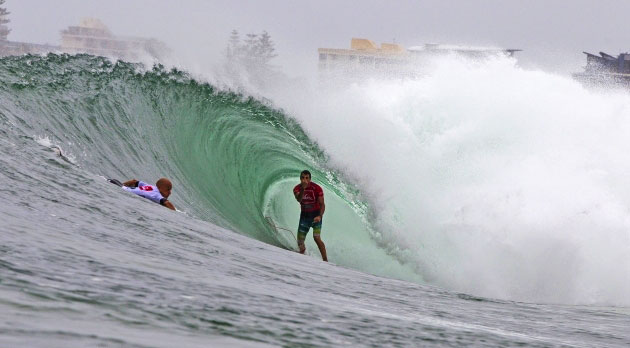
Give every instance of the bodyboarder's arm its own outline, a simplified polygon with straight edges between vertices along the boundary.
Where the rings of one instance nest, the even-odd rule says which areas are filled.
[[[164,201],[163,201],[162,205],[172,210],[176,210],[174,206],[170,201],[166,200]]]
[[[135,179],[130,179],[132,180],[125,181],[123,184],[123,186],[130,187],[134,188],[138,186],[139,181]]]

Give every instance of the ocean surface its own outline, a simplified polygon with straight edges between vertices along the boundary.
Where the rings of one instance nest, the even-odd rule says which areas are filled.
[[[0,58],[0,347],[425,347],[429,346],[630,347],[630,118],[630,97],[623,92],[591,92],[565,78],[521,70],[505,59],[480,65],[461,61],[435,66],[432,73],[418,80],[366,82],[302,95],[287,93],[265,100],[221,90],[175,69],[153,68],[91,56],[48,55]],[[290,191],[305,168],[325,190],[327,209],[322,233],[330,262],[324,264],[309,234],[306,255],[296,253],[295,238],[299,209]],[[155,180],[163,176],[172,180],[174,212],[108,184],[105,178]]]

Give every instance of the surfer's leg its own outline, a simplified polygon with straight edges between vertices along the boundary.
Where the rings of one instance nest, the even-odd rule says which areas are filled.
[[[322,224],[320,219],[320,221],[314,224],[313,227],[313,235],[315,242],[317,245],[321,254],[323,261],[328,261],[327,259],[327,255],[325,245],[323,241],[321,239],[321,228]]]
[[[297,236],[297,242],[299,250],[300,253],[304,254],[306,249],[305,246],[304,242],[307,234],[308,234],[310,227],[311,221],[308,221],[308,218],[304,217],[301,216],[300,219]]]
[[[306,249],[305,246],[304,242],[305,240],[306,234],[301,235],[299,232],[298,235],[297,240],[299,251],[302,254],[304,254]]]

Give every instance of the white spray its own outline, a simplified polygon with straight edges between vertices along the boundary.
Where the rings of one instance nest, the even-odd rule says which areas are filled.
[[[630,94],[622,92],[607,93],[588,91],[572,79],[537,71],[525,71],[517,67],[514,60],[502,57],[474,63],[454,56],[434,61],[427,76],[414,79],[374,79],[336,87],[322,87],[314,93],[287,92],[273,99],[301,121],[303,127],[327,152],[336,166],[357,180],[373,207],[380,241],[401,250],[400,258],[412,263],[419,273],[430,282],[453,290],[490,297],[540,302],[630,304],[630,276]]]

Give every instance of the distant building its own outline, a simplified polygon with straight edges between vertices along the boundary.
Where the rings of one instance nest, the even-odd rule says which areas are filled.
[[[350,49],[319,48],[319,71],[323,74],[333,74],[342,70],[348,72],[358,71],[365,72],[398,72],[407,71],[410,66],[420,63],[428,58],[453,53],[470,57],[482,57],[494,54],[505,54],[511,56],[519,49],[507,49],[480,47],[470,47],[434,44],[428,44],[407,48],[395,43],[382,43],[379,48],[373,41],[367,39],[351,38]]]
[[[583,72],[573,74],[573,77],[577,80],[588,85],[618,85],[626,87],[630,87],[630,53],[622,53],[615,57],[600,51],[599,56],[587,52],[583,52],[587,57],[587,62]]]
[[[165,44],[155,39],[151,39],[132,37],[122,37],[113,35],[110,31],[100,20],[93,18],[84,18],[78,26],[70,26],[61,32],[61,51],[72,54],[77,53],[85,53],[93,55],[119,58],[127,60],[134,60],[146,54],[159,58],[165,54],[168,50]]]
[[[481,58],[491,56],[491,55],[502,54],[509,56],[513,56],[515,52],[523,51],[519,49],[507,49],[492,47],[465,46],[451,45],[445,45],[433,43],[429,43],[422,46],[411,47],[408,49],[414,56],[427,55],[452,54],[452,53],[472,58]]]
[[[168,47],[159,40],[134,37],[124,37],[113,35],[110,31],[100,20],[93,18],[84,18],[78,26],[70,26],[61,32],[61,46],[45,45],[4,40],[0,40],[0,56],[31,54],[45,54],[49,52],[74,54],[81,53],[122,59],[132,61],[148,56],[156,58],[162,58],[169,53]]]
[[[333,72],[337,70],[342,69],[351,71],[356,69],[377,68],[384,66],[392,66],[401,65],[407,62],[409,58],[409,52],[399,45],[384,43],[379,47],[373,42],[366,39],[352,38],[351,41],[350,49],[318,48],[319,58],[319,69],[321,73],[326,72]]]

